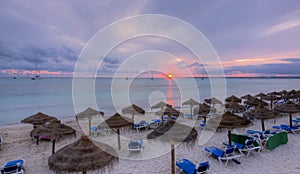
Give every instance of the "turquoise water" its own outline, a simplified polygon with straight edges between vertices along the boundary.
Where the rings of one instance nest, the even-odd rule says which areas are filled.
[[[42,112],[60,118],[75,116],[72,97],[72,78],[46,78],[39,80],[31,80],[27,78],[14,79],[10,78],[0,78],[0,125],[3,125],[19,123],[21,119],[38,112]],[[139,105],[148,111],[151,105],[156,102],[164,99],[176,106],[180,106],[183,101],[185,96],[196,96],[188,79],[181,79],[180,87],[176,85],[175,80],[165,79],[138,79],[133,80],[128,89],[125,84],[129,82],[125,79],[119,79],[118,85],[113,92],[117,99],[123,99],[127,93],[129,97],[128,101],[132,104],[134,103]],[[226,80],[226,86],[219,86],[219,88],[226,88],[228,96],[232,95],[241,96],[249,93],[253,95],[262,92],[266,93],[275,91],[300,89],[300,79],[251,79],[231,78]],[[95,81],[95,97],[99,110],[104,111],[106,116],[113,115],[120,107],[113,104],[111,87],[112,83],[112,78],[96,78]],[[194,99],[202,101],[211,96],[211,87],[209,79],[193,79],[196,83],[200,98],[194,97]],[[88,95],[84,86],[80,91],[83,98]]]

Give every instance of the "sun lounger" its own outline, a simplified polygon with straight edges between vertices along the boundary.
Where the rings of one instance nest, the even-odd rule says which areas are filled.
[[[300,129],[299,126],[295,125],[291,127],[290,126],[285,124],[281,124],[280,126],[272,126],[273,129],[282,130],[293,133],[294,134],[298,135],[300,133]]]
[[[149,127],[150,125],[151,124],[145,121],[140,121],[140,123],[136,124],[134,124],[134,128],[138,131],[141,129],[146,129],[146,131]]]
[[[222,160],[223,160],[227,161],[225,163],[225,168],[227,165],[229,160],[232,160],[238,164],[240,164],[240,162],[236,159],[238,158],[242,156],[243,155],[235,155],[234,152],[235,146],[227,146],[224,152],[223,150],[222,150],[214,146],[208,146],[210,147],[206,147],[203,149],[209,153],[209,155],[212,155],[218,158],[219,161],[222,165]]]
[[[1,174],[23,174],[24,172],[24,160],[22,159],[18,159],[20,160],[16,160],[5,163],[4,167],[3,168],[2,170],[1,168]]]
[[[247,155],[246,156],[248,157],[251,151],[256,150],[259,152],[262,150],[262,146],[257,142],[259,145],[255,145],[255,143],[256,139],[252,138],[248,139],[246,139],[244,144],[241,144],[236,142],[232,142],[232,146],[233,144],[239,151],[243,156],[245,154],[242,152],[247,152]],[[230,146],[226,143],[223,143],[223,145],[228,146]]]
[[[128,150],[127,148],[128,153],[131,152],[142,152],[143,144],[143,140],[130,140],[129,144],[128,145]]]
[[[198,164],[197,166],[187,159],[183,159],[179,161],[176,161],[176,165],[180,170],[181,171],[185,172],[187,174],[201,174],[208,173],[210,166],[209,161],[203,162]]]

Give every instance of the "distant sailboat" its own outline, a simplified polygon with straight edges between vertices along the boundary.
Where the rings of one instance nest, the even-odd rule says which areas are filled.
[[[204,80],[204,71],[202,66],[202,75],[201,80]]]
[[[150,71],[151,73],[151,80],[153,80],[153,75],[152,71]]]

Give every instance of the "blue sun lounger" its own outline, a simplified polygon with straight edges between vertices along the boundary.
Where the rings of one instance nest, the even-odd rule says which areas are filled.
[[[203,162],[198,164],[197,166],[187,159],[183,159],[179,161],[176,161],[176,165],[180,170],[181,171],[182,171],[187,174],[201,174],[208,173],[210,166],[209,161]]]
[[[240,163],[237,159],[237,158],[243,156],[241,155],[235,155],[234,152],[235,146],[230,146],[226,147],[225,151],[222,150],[214,146],[208,146],[210,147],[206,147],[203,149],[209,153],[209,155],[212,155],[218,158],[219,161],[222,165],[222,160],[223,160],[227,161],[225,163],[225,168],[227,165],[229,160],[232,160],[238,164],[240,164]]]
[[[19,160],[15,160],[5,163],[5,166],[1,170],[1,174],[23,174],[24,172],[24,160],[22,159],[17,159]]]

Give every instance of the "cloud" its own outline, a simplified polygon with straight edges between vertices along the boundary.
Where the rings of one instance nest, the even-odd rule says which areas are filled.
[[[288,76],[289,75],[293,75],[300,76],[300,68],[299,70],[300,64],[300,58],[289,58],[287,59],[282,59],[290,63],[278,64],[264,64],[260,65],[242,66],[234,66],[225,68],[225,73],[228,74],[234,74],[238,72],[240,74],[255,74],[266,75],[270,76],[275,75],[275,76],[279,74]]]

